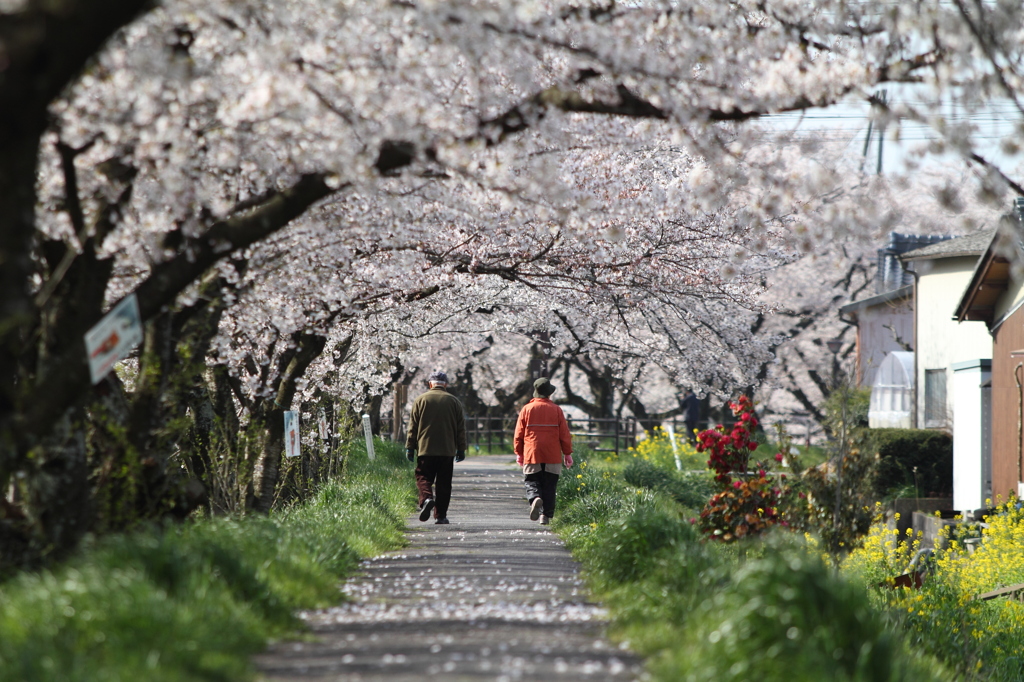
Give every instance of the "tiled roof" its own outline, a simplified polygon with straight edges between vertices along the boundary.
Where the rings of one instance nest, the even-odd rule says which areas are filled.
[[[903,262],[909,261],[968,256],[979,256],[984,253],[992,239],[995,229],[988,229],[972,235],[951,239],[926,246],[904,253],[899,257]]]

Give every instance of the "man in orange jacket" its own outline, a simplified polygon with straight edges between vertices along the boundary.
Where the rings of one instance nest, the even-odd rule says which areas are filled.
[[[554,515],[556,490],[562,466],[572,467],[572,438],[562,409],[549,399],[556,387],[546,377],[534,381],[534,398],[520,411],[514,437],[514,448],[517,464],[523,467],[527,495],[530,505],[530,518],[546,525]]]

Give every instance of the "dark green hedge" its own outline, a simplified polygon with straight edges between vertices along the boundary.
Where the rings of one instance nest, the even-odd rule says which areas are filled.
[[[915,485],[920,497],[944,497],[952,494],[953,450],[952,439],[949,435],[938,431],[918,429],[872,429],[867,432],[867,444],[878,456],[878,463],[874,478],[874,491],[882,499],[897,489]],[[915,483],[914,466],[917,470]]]

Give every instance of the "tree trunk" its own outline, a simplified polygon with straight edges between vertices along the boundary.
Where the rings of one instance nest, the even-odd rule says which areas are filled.
[[[264,421],[267,437],[261,457],[262,469],[257,489],[259,493],[253,505],[257,511],[268,513],[273,504],[280,473],[281,461],[284,448],[284,412],[290,409],[296,392],[295,382],[302,377],[310,365],[323,351],[326,345],[327,338],[321,335],[308,333],[297,333],[293,339],[296,345],[279,380],[273,407],[266,414]]]
[[[86,439],[81,426],[85,418],[84,409],[76,408],[67,411],[53,422],[52,429],[33,452],[32,468],[25,480],[26,509],[33,531],[31,554],[23,559],[31,563],[61,559],[73,549],[92,526],[93,514]]]
[[[8,453],[0,452],[0,484],[6,481],[2,461],[14,459],[14,440],[2,436],[21,402],[18,360],[29,337],[29,332],[37,323],[37,310],[30,291],[30,284],[34,271],[31,253],[35,237],[36,171],[40,139],[50,119],[47,113],[48,106],[78,74],[111,35],[138,15],[150,3],[145,0],[79,0],[75,2],[30,3],[24,10],[0,16],[0,42],[4,47],[4,68],[0,86],[0,264],[0,386],[0,447]]]
[[[370,417],[371,429],[372,434],[379,437],[381,432],[381,409],[383,402],[383,395],[374,395],[370,400],[367,406],[367,413]]]
[[[578,408],[592,418],[615,418],[614,402],[615,390],[611,369],[607,367],[598,367],[586,356],[572,358],[566,365],[563,377],[563,387],[565,395],[559,402]],[[594,398],[593,402],[587,400],[573,391],[571,385],[570,372],[573,367],[581,371],[586,377],[591,394]]]

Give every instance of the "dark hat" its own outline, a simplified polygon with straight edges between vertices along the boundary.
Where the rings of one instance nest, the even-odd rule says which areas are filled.
[[[443,383],[447,385],[449,382],[447,374],[441,370],[435,370],[429,375],[428,382],[433,383]]]
[[[553,394],[555,390],[555,386],[550,381],[547,377],[542,377],[534,381],[534,397],[547,397]]]

